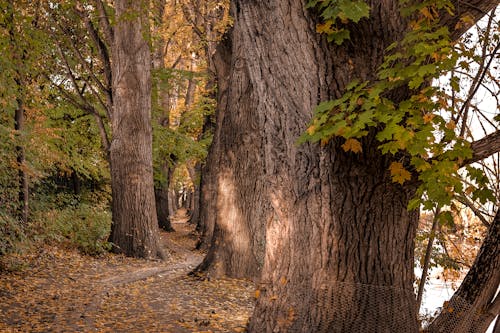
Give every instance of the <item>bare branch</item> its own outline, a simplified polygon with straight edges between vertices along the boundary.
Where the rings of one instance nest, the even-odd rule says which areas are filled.
[[[108,87],[106,95],[109,105],[112,105],[112,95],[111,91],[112,77],[111,65],[109,53],[107,46],[101,38],[97,30],[91,21],[86,11],[84,11],[80,3],[78,1],[76,7],[75,5],[75,10],[79,16],[83,19],[88,32],[92,40],[99,51],[100,57],[104,67],[105,86]]]
[[[473,152],[473,156],[469,159],[465,160],[462,165],[470,164],[484,159],[500,151],[500,130],[497,131],[479,140],[475,141],[471,143],[471,147]]]
[[[111,45],[113,41],[114,37],[114,33],[112,28],[102,0],[95,0],[95,2],[99,15],[99,22],[101,29],[103,32],[105,40],[108,45]]]

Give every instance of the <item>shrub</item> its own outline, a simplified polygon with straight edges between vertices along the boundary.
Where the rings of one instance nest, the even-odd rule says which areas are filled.
[[[42,241],[50,243],[60,243],[70,247],[75,247],[85,254],[94,255],[99,255],[110,249],[110,244],[106,241],[110,231],[111,221],[111,214],[106,208],[96,207],[83,203],[76,206],[71,206],[60,209],[54,209],[41,212],[35,219],[32,230],[34,239],[38,241]]]
[[[25,235],[20,221],[10,216],[2,210],[0,210],[0,257],[8,253],[15,252],[20,249],[25,240]]]

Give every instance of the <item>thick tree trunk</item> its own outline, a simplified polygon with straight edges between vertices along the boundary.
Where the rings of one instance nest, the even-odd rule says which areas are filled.
[[[151,96],[151,60],[149,47],[145,37],[149,32],[148,17],[144,1],[117,0],[115,4],[117,22],[115,28],[112,52],[113,84],[113,94],[114,100],[112,126],[113,138],[110,151],[111,167],[113,224],[110,238],[116,251],[130,256],[148,258],[157,258],[162,256],[158,238],[158,225],[155,206],[152,159]]]
[[[257,304],[249,326],[249,332],[418,332],[416,303],[413,290],[414,240],[418,219],[417,212],[407,212],[407,203],[414,193],[414,183],[403,187],[392,182],[387,170],[396,157],[380,155],[373,132],[362,140],[363,151],[357,154],[343,152],[341,138],[325,146],[309,144],[297,145],[297,139],[305,130],[315,105],[322,101],[340,97],[351,79],[372,80],[385,54],[386,47],[404,36],[409,19],[399,16],[399,0],[369,1],[371,7],[370,18],[349,27],[351,38],[340,46],[330,44],[316,33],[316,19],[301,0],[260,1],[234,0],[232,6],[234,25],[232,33],[229,71],[218,72],[219,78],[225,85],[220,93],[216,135],[209,154],[211,195],[208,207],[214,207],[214,234],[208,254],[200,268],[219,274],[261,278]],[[407,97],[408,90],[394,90],[390,96],[396,100]]]
[[[498,210],[472,267],[467,274],[459,288],[454,294],[450,301],[445,304],[441,313],[431,324],[425,332],[436,333],[442,332],[465,333],[485,333],[490,323],[500,314],[500,298],[497,294],[500,283],[500,210]]]
[[[234,1],[233,12],[235,22],[232,34],[232,58],[227,91],[228,103],[221,105],[220,135],[214,144],[220,157],[216,172],[216,222],[212,246],[204,263],[209,270],[234,276],[259,277],[262,269],[260,295],[249,328],[251,332],[418,332],[413,288],[413,242],[418,216],[405,210],[413,190],[393,184],[387,172],[391,159],[380,155],[370,136],[364,141],[364,151],[359,154],[344,153],[337,141],[326,147],[308,144],[298,146],[296,142],[312,115],[313,107],[321,101],[340,96],[346,84],[353,78],[370,79],[381,62],[385,46],[401,36],[405,26],[398,15],[397,1],[374,6],[374,22],[362,22],[351,32],[352,40],[341,47],[334,47],[316,34],[314,21],[301,0],[281,1]]]

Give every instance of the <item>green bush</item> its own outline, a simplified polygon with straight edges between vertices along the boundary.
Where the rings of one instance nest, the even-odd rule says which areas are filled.
[[[0,257],[8,253],[15,252],[20,249],[25,240],[25,235],[22,227],[21,222],[10,216],[6,213],[0,209]]]
[[[110,249],[110,244],[107,240],[110,231],[111,221],[111,214],[107,209],[99,207],[95,207],[88,204],[81,204],[76,206],[70,206],[65,208],[48,210],[38,214],[33,225],[33,236],[36,241],[41,241],[51,243],[58,243],[79,249],[82,253],[92,255],[99,255]]]

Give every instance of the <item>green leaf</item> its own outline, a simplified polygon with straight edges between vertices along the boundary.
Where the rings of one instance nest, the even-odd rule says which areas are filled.
[[[369,17],[370,8],[368,4],[363,1],[340,0],[338,3],[340,9],[347,19],[356,23],[363,18]]]

